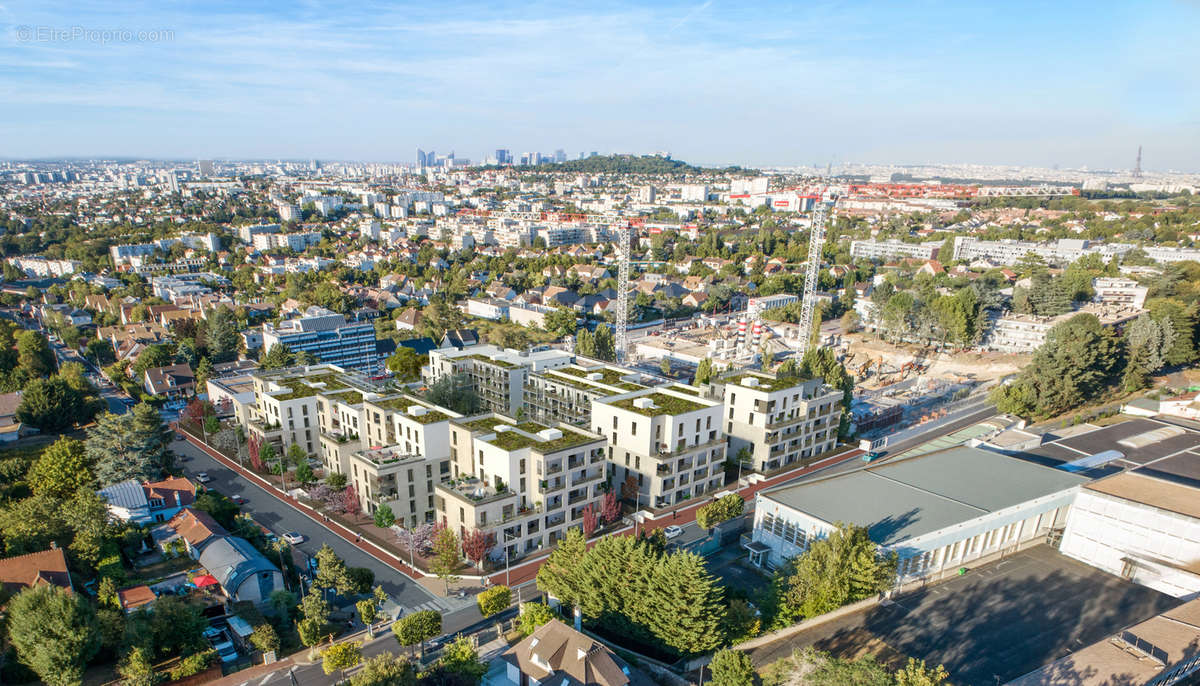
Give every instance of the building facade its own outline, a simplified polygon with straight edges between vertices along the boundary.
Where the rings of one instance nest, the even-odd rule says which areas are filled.
[[[309,308],[301,317],[282,321],[277,327],[267,322],[263,324],[263,347],[267,352],[276,344],[286,345],[293,353],[304,351],[312,354],[321,362],[371,373],[378,372],[380,364],[376,349],[375,327],[372,322],[349,322],[345,316],[326,309],[314,306]]]
[[[821,379],[782,379],[770,375],[747,372],[728,376],[710,386],[710,395],[722,400],[724,429],[729,438],[729,452],[732,457],[747,449],[750,455],[744,466],[759,472],[768,472],[797,463],[834,449],[837,444],[838,431],[842,413],[842,391],[829,386]]]

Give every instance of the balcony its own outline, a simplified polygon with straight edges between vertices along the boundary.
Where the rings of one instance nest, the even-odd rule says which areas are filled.
[[[475,477],[463,477],[457,480],[445,481],[437,485],[437,490],[473,505],[479,505],[497,501],[507,498],[514,498],[518,495],[506,487],[499,490],[492,485],[484,482]]]
[[[565,485],[565,479],[558,477],[558,478],[546,480],[541,480],[539,483],[539,491],[543,493],[551,493],[562,489]]]
[[[656,475],[660,477],[670,475],[672,471],[671,465],[667,464],[659,464],[656,469]]]

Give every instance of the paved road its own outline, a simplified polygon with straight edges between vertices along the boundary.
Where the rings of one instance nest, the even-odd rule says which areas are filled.
[[[891,456],[898,455],[934,438],[946,435],[963,428],[995,416],[996,410],[992,405],[986,405],[977,410],[944,423],[930,422],[928,427],[916,435],[894,444],[889,441],[883,458],[871,464],[877,464]],[[822,478],[863,468],[868,464],[856,459],[834,464],[801,476],[793,481],[800,481]]]
[[[293,531],[303,534],[306,540],[296,548],[312,556],[326,543],[350,566],[370,568],[375,574],[377,583],[382,585],[392,599],[407,609],[435,609],[447,614],[442,622],[448,630],[457,630],[481,619],[477,608],[471,599],[448,599],[439,597],[382,562],[327,530],[322,525],[284,503],[260,487],[241,477],[186,441],[174,441],[172,449],[184,459],[179,463],[186,476],[193,477],[199,472],[206,472],[213,480],[206,485],[215,491],[228,495],[240,494],[247,500],[241,507],[243,513],[249,514],[260,524],[277,533]]]

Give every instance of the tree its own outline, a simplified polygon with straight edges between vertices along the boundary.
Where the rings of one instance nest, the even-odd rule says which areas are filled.
[[[398,346],[395,353],[388,357],[386,363],[387,369],[393,372],[399,381],[404,382],[416,381],[420,378],[421,368],[428,363],[428,356],[420,354],[406,346]]]
[[[487,665],[480,660],[477,652],[470,638],[465,636],[461,636],[446,647],[436,666],[440,670],[458,678],[456,683],[462,683],[474,686],[480,683],[481,679],[487,672]]]
[[[354,485],[348,485],[343,492],[341,505],[344,512],[352,516],[358,515],[361,511],[361,505]]]
[[[157,411],[149,404],[139,404],[129,413],[121,415],[106,414],[101,416],[96,425],[89,430],[85,443],[87,458],[94,466],[96,476],[102,487],[130,479],[141,481],[160,479],[173,462],[173,456],[169,448],[172,437],[170,429],[163,423]]]
[[[417,673],[410,660],[404,657],[395,655],[388,651],[367,659],[363,662],[362,667],[350,680],[350,686],[416,686]]]
[[[712,675],[711,686],[754,686],[755,680],[755,672],[749,657],[743,652],[731,649],[722,649],[714,654],[709,666]]]
[[[331,674],[335,671],[340,671],[343,678],[346,669],[358,665],[362,659],[361,647],[363,642],[347,641],[331,645],[322,652],[322,668],[325,674]]]
[[[698,364],[696,373],[693,380],[693,385],[699,386],[702,384],[710,383],[714,374],[711,358],[702,358]]]
[[[46,338],[33,330],[23,330],[16,334],[17,358],[17,366],[27,379],[39,379],[47,377],[54,373],[57,369],[56,357]]]
[[[377,604],[374,598],[370,598],[357,601],[355,606],[363,623],[368,629],[369,635],[372,626],[378,618]]]
[[[539,627],[548,622],[554,618],[554,613],[548,605],[538,602],[529,602],[523,604],[521,608],[521,613],[517,622],[518,628],[524,636],[529,636]]]
[[[196,652],[205,646],[203,632],[207,627],[207,621],[198,607],[177,596],[164,596],[155,601],[150,617],[150,626],[156,649],[161,657],[173,654]]]
[[[1118,346],[1112,333],[1103,327],[1093,314],[1079,314],[1055,326],[1047,333],[1045,341],[1035,352],[1031,361],[1014,381],[993,391],[992,399],[1000,411],[1027,416],[1051,416],[1079,406],[1099,393],[1108,384],[1117,364]]]
[[[537,577],[537,586],[551,596],[568,606],[577,606],[581,599],[580,580],[578,576],[578,569],[587,551],[586,540],[579,529],[570,528],[559,542],[557,547],[538,570]]]
[[[141,646],[134,646],[118,668],[122,686],[154,686],[161,680],[154,670],[152,662]]]
[[[482,406],[480,398],[472,388],[468,380],[460,375],[443,377],[430,384],[425,395],[426,400],[436,405],[450,409],[460,414],[466,415],[477,414]]]
[[[601,510],[601,520],[606,524],[610,524],[616,521],[620,517],[621,511],[620,505],[615,492],[610,490],[605,495],[602,501]]]
[[[330,606],[318,588],[312,587],[309,592],[300,602],[300,611],[302,616],[306,619],[316,622],[322,630],[328,621],[330,610]]]
[[[1125,333],[1125,343],[1127,355],[1126,367],[1123,384],[1126,391],[1136,391],[1146,386],[1150,375],[1158,371],[1166,364],[1168,355],[1174,345],[1175,336],[1173,326],[1169,320],[1156,320],[1147,314],[1142,314],[1127,326]]]
[[[411,613],[393,623],[392,630],[396,639],[401,646],[410,647],[420,644],[422,653],[424,652],[424,642],[441,634],[442,630],[442,619],[441,614],[434,610],[424,610]]]
[[[694,554],[681,552],[662,557],[654,572],[650,588],[655,590],[646,622],[656,638],[680,655],[701,653],[713,649],[723,642],[721,627],[724,617],[724,607],[721,601],[722,591],[706,568],[703,558]]]
[[[207,392],[200,389],[207,389],[207,381],[213,378],[215,374],[214,368],[210,358],[204,357],[199,362],[196,368],[195,375],[195,385],[198,392]]]
[[[488,551],[493,547],[493,539],[491,535],[487,534],[480,530],[474,529],[464,537],[462,546],[464,554],[473,564],[482,569],[482,562],[487,556]]]
[[[593,506],[590,502],[585,508],[583,512],[583,516],[582,527],[585,538],[591,538],[595,532],[598,525],[598,519]]]
[[[236,356],[240,344],[235,318],[230,309],[224,306],[218,305],[209,313],[206,340],[210,354],[218,361],[227,361]]]
[[[279,650],[281,642],[278,634],[273,626],[268,622],[264,621],[255,627],[249,639],[254,648],[260,652],[265,653]]]
[[[459,552],[459,543],[457,535],[450,528],[443,528],[437,534],[433,541],[433,557],[431,568],[435,575],[445,582],[448,594],[450,584],[459,580],[454,574],[460,561]]]
[[[599,324],[593,333],[594,357],[601,360],[612,362],[616,361],[615,339],[612,328],[604,324]]]
[[[99,648],[100,638],[93,610],[83,597],[56,586],[45,584],[24,589],[12,599],[7,607],[8,636],[21,662],[38,674],[42,681],[53,686],[64,686],[80,684],[86,664]]]
[[[896,686],[939,686],[945,682],[949,675],[942,664],[932,668],[927,667],[924,660],[919,660],[910,657],[905,667],[895,673]]]
[[[385,503],[376,508],[373,518],[376,526],[382,528],[389,528],[395,523],[396,519],[395,515],[391,507]]]
[[[668,357],[664,356],[660,359],[660,367],[659,367],[661,375],[665,377],[670,377],[671,371],[672,370],[670,360]]]
[[[578,323],[576,315],[574,311],[568,308],[563,307],[559,307],[545,315],[544,320],[543,328],[557,339],[570,335],[574,335],[578,328]]]
[[[283,368],[292,364],[293,360],[293,356],[287,345],[280,343],[275,343],[265,354],[260,361],[260,366],[265,369]]]
[[[83,487],[92,487],[94,480],[86,457],[83,443],[73,438],[63,437],[45,449],[33,464],[25,478],[34,494],[44,494],[56,498],[65,499]]]
[[[490,617],[503,611],[508,608],[511,603],[511,591],[507,586],[497,585],[489,588],[481,592],[477,595],[477,603],[481,613],[484,618]]]
[[[870,539],[866,527],[850,524],[836,523],[834,531],[824,538],[812,543],[808,550],[790,561],[781,571],[781,616],[790,621],[818,616],[847,604],[859,601],[886,590],[894,580],[897,563],[896,554],[879,555],[876,544]]]
[[[696,515],[697,524],[702,528],[709,529],[721,523],[739,516],[744,512],[745,502],[741,495],[732,493],[698,508]]]
[[[48,378],[33,380],[25,386],[16,413],[16,418],[21,422],[35,427],[44,432],[58,432],[69,428],[78,421],[86,421],[85,412],[88,405],[83,395],[75,389],[61,375]]]
[[[345,563],[328,544],[323,544],[315,556],[317,563],[317,573],[312,583],[315,588],[333,589],[340,594],[347,594],[353,592],[354,585]]]
[[[297,482],[305,486],[313,483],[317,480],[314,472],[306,459],[298,464],[294,471],[294,476]]]

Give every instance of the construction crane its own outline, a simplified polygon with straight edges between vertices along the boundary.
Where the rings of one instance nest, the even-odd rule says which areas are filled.
[[[631,263],[631,223],[626,223],[618,231],[618,253],[620,257],[618,265],[618,294],[615,333],[615,356],[617,364],[625,364],[627,355],[627,326],[629,310],[629,275]]]
[[[812,336],[813,317],[817,299],[817,290],[821,261],[821,254],[826,236],[826,225],[835,200],[826,201],[822,192],[814,208],[811,223],[805,280],[799,326],[801,336],[799,354],[802,358],[808,350]]]

